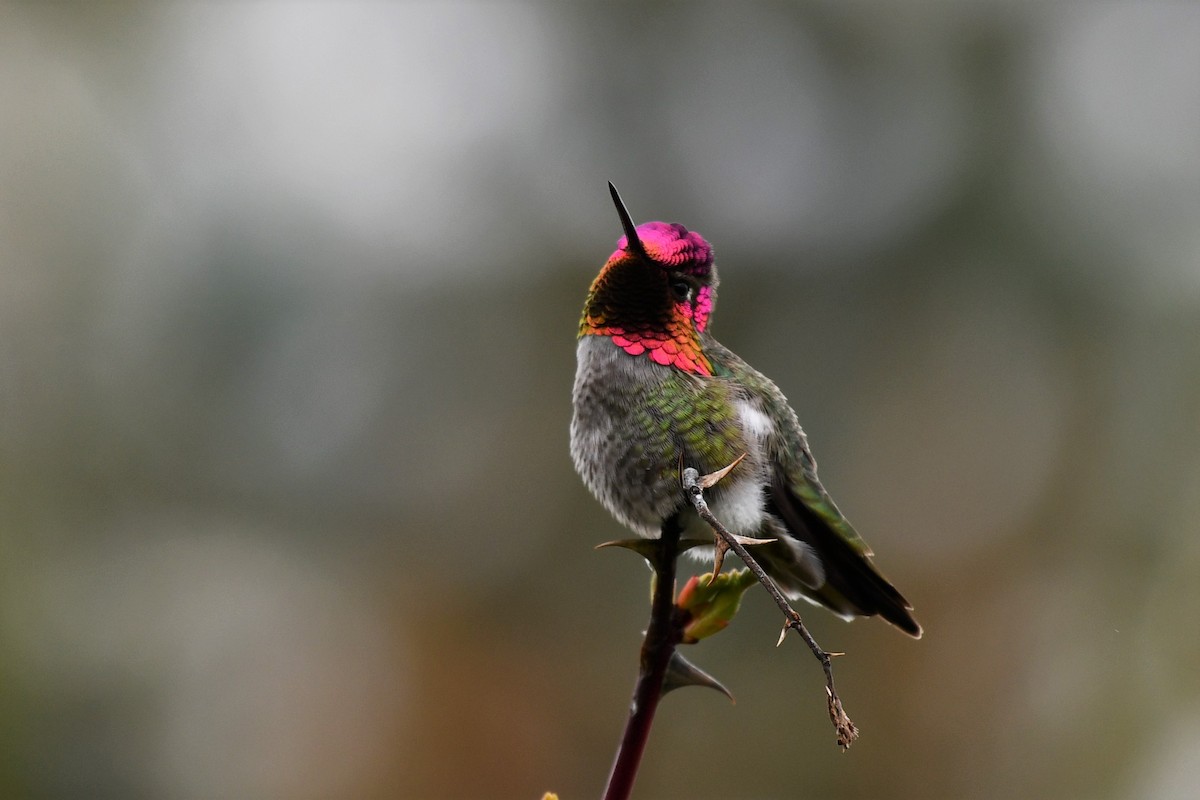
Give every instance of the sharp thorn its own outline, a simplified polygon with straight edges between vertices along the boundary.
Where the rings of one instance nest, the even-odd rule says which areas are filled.
[[[739,543],[746,546],[751,546],[765,544],[777,541],[775,538],[761,538],[747,537],[734,534],[733,538]]]
[[[709,582],[710,586],[720,573],[722,568],[725,556],[729,548],[728,544],[722,539],[718,537],[714,547],[714,560],[712,573]]]
[[[733,470],[747,455],[747,453],[743,453],[727,466],[712,473],[700,477],[698,482],[701,489],[707,489],[713,486]]]
[[[677,651],[672,653],[664,679],[663,694],[687,686],[698,686],[713,689],[725,695],[732,702],[736,702],[733,696],[725,686],[715,678],[690,662]]]
[[[660,549],[660,539],[637,538],[633,539],[616,540],[604,542],[596,545],[594,549],[613,548],[613,547],[626,549],[635,552],[649,560],[658,557]],[[678,552],[682,553],[693,548],[703,546],[710,546],[712,542],[705,539],[684,539],[679,542]]]

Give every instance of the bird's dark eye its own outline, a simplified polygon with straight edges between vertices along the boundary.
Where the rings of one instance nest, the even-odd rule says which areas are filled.
[[[692,289],[691,284],[683,280],[673,280],[670,284],[670,289],[677,300],[682,301],[686,301],[690,300]]]

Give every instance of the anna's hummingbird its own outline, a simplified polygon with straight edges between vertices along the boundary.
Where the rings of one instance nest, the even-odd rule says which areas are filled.
[[[718,281],[711,246],[698,234],[677,223],[649,222],[636,227],[611,182],[609,186],[625,234],[590,286],[580,322],[570,446],[574,463],[588,488],[618,520],[644,537],[657,537],[664,521],[679,512],[686,533],[700,538],[713,535],[686,502],[679,481],[680,464],[712,474],[745,454],[743,461],[706,493],[711,511],[736,535],[776,540],[751,551],[786,594],[822,605],[844,618],[878,615],[917,638],[923,631],[910,612],[912,605],[872,566],[870,551],[818,480],[816,465],[794,411],[775,384],[715,340],[709,330]]]

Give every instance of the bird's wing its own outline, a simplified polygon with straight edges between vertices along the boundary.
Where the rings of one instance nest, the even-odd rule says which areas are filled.
[[[840,613],[868,616],[878,614],[912,636],[919,637],[922,629],[910,613],[912,606],[871,563],[872,551],[839,509],[817,477],[817,466],[795,414],[782,393],[771,381],[726,349],[717,345],[709,356],[722,372],[744,389],[746,400],[756,403],[771,419],[775,429],[768,442],[771,465],[770,485],[766,488],[768,509],[784,523],[789,534],[804,543],[819,559],[826,577],[822,587],[798,587],[802,593]]]

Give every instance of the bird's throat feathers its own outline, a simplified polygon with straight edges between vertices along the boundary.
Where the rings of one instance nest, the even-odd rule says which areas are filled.
[[[701,335],[707,327],[714,300],[714,286],[699,285],[690,299],[683,300],[673,296],[669,284],[671,277],[667,270],[655,263],[649,263],[641,256],[618,250],[602,269],[590,288],[580,325],[580,336],[589,335],[607,336],[630,356],[645,357],[658,364],[703,376],[713,376],[712,364],[703,351]]]

